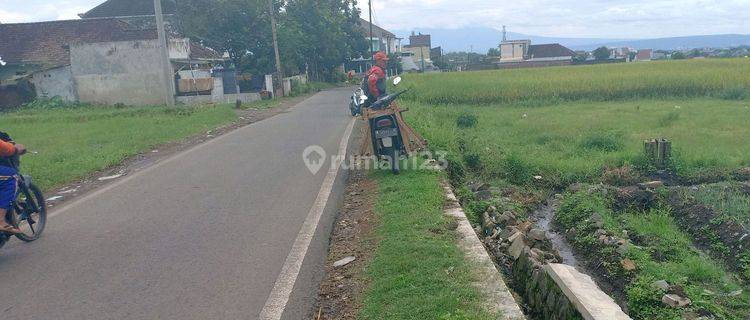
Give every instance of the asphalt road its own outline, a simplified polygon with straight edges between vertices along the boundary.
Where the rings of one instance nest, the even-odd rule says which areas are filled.
[[[29,245],[13,240],[0,250],[0,319],[257,319],[275,284],[326,177],[328,165],[313,176],[302,161],[303,150],[310,145],[320,145],[329,153],[336,153],[351,119],[346,113],[349,89],[337,89],[319,93],[296,106],[288,112],[242,128],[164,160],[53,212],[43,238]],[[341,170],[338,175],[305,258],[283,315],[283,319],[307,319],[310,314],[325,260],[328,237],[343,189],[346,172]]]

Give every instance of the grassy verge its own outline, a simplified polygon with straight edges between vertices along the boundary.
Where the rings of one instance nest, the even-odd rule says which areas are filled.
[[[444,199],[443,191],[438,182],[440,177],[437,173],[421,171],[404,171],[401,175],[395,176],[388,173],[377,173],[374,178],[378,179],[379,195],[375,210],[380,222],[376,234],[380,241],[372,262],[366,271],[372,283],[364,299],[363,308],[360,315],[362,319],[492,319],[481,307],[481,297],[476,289],[470,285],[472,275],[461,251],[456,247],[453,233],[448,230],[449,219],[442,214]]]
[[[675,319],[688,318],[687,314],[700,314],[707,311],[721,319],[747,319],[750,315],[750,294],[744,284],[717,262],[693,247],[690,235],[685,233],[673,220],[671,209],[667,206],[641,211],[627,210],[622,212],[612,211],[611,201],[603,193],[583,191],[567,195],[556,217],[556,222],[566,230],[573,228],[575,233],[569,232],[569,238],[574,245],[593,259],[600,259],[600,264],[609,278],[616,279],[627,298],[630,316],[636,319]],[[665,280],[672,285],[679,285],[694,303],[687,309],[675,309],[663,305],[660,299],[664,292],[653,285],[654,281]],[[632,242],[624,251],[597,238],[594,214],[599,216],[608,235],[623,237],[625,231]],[[627,258],[634,262],[636,270],[626,270],[622,262]]]
[[[44,189],[50,189],[83,177],[92,172],[116,165],[129,156],[150,150],[155,146],[205,132],[236,119],[236,114],[229,105],[194,107],[175,107],[171,108],[162,106],[134,107],[75,106],[69,107],[47,108],[39,106],[0,114],[0,128],[10,134],[17,141],[26,145],[33,153],[22,159],[24,172],[33,176],[38,184]]]

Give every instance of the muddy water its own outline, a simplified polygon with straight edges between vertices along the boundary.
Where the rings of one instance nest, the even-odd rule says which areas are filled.
[[[546,201],[546,203],[532,213],[532,218],[536,220],[536,227],[544,231],[554,247],[559,253],[563,260],[562,262],[572,266],[583,272],[583,268],[579,263],[575,256],[573,249],[565,238],[565,235],[563,231],[559,231],[554,227],[552,222],[561,202],[555,196]]]

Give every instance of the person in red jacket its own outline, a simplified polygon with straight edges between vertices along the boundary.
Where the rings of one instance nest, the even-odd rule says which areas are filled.
[[[375,53],[373,57],[375,61],[375,65],[368,71],[366,79],[367,83],[367,89],[368,105],[378,100],[382,96],[386,95],[386,75],[385,70],[389,59],[385,53],[380,51]]]
[[[18,183],[17,176],[18,172],[10,164],[9,158],[16,155],[23,155],[26,151],[24,146],[20,144],[15,144],[9,141],[0,140],[0,232],[3,232],[15,234],[22,233],[20,230],[10,225],[4,219],[7,212],[11,209],[11,205],[17,196]]]

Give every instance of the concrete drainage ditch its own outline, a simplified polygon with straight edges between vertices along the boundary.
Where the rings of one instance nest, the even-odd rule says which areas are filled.
[[[535,221],[517,219],[512,212],[499,212],[492,206],[483,215],[481,228],[474,230],[479,234],[490,234],[483,242],[499,264],[506,268],[510,277],[510,286],[523,301],[525,311],[530,319],[630,319],[615,301],[600,289],[593,279],[575,268],[577,261],[571,247],[567,243],[563,235],[556,232],[550,228],[554,213],[560,201],[553,197],[531,216]]]
[[[493,206],[483,214],[482,226],[473,231],[470,224],[451,189],[446,182],[445,190],[448,201],[445,213],[458,221],[459,244],[469,259],[476,265],[482,281],[476,285],[489,299],[489,309],[500,313],[502,319],[552,319],[556,320],[581,319],[611,320],[630,319],[614,301],[598,287],[591,277],[562,262],[575,263],[575,258],[569,245],[565,244],[564,236],[551,231],[549,227],[558,202],[553,199],[538,211],[537,227],[532,228],[532,222],[519,220],[510,212],[499,213]],[[506,284],[487,252],[494,256],[495,262],[510,270],[510,283],[517,301],[513,300]],[[484,237],[484,248],[478,236],[489,232],[490,236]],[[525,316],[521,312],[522,308],[525,312]]]

